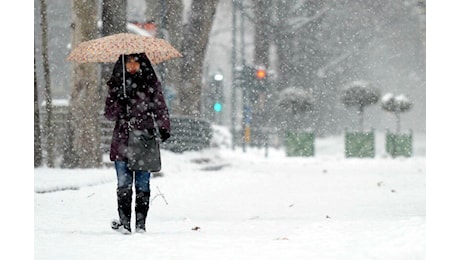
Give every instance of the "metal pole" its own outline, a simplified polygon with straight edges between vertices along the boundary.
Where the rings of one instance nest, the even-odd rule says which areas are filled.
[[[161,0],[161,10],[160,27],[158,35],[158,38],[169,40],[170,39],[165,39],[165,32],[164,34],[165,27],[166,7],[166,5],[165,0]],[[163,89],[166,85],[165,78],[165,73],[164,64],[160,63],[159,65],[158,63],[158,68],[159,72],[160,80],[162,83]]]
[[[124,54],[120,55],[122,56],[122,61],[123,77],[123,93],[125,98],[127,97],[126,93],[126,89],[125,82],[126,81],[125,76],[125,58],[124,60],[125,55]]]
[[[235,130],[236,121],[235,123],[236,117],[236,92],[235,94],[236,88],[236,83],[235,85],[236,77],[236,1],[238,0],[232,0],[232,57],[231,55],[232,61],[232,76],[231,99],[231,121],[232,143],[232,150],[235,150],[235,143],[237,139],[235,138],[236,134],[236,128]]]
[[[244,82],[243,91],[243,126],[242,130],[243,136],[243,145],[242,143],[243,152],[246,152],[246,139],[247,141],[246,135],[247,121],[246,123],[247,117],[247,108],[249,101],[248,103],[247,90],[247,82]],[[240,9],[240,14],[241,20],[240,24],[241,46],[241,56],[243,71],[245,70],[245,51],[244,24],[244,11],[243,0],[241,0]]]
[[[242,65],[244,68],[245,64],[245,43],[244,32],[245,34],[244,27],[244,20],[245,22],[244,15],[244,11],[243,0],[241,0],[240,11],[241,23],[240,21],[241,44],[241,49]]]

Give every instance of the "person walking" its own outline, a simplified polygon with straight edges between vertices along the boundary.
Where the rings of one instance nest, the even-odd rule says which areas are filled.
[[[152,134],[159,132],[162,143],[170,137],[170,125],[169,112],[164,97],[161,85],[148,58],[144,52],[136,54],[121,55],[115,64],[111,77],[107,83],[108,87],[108,93],[105,103],[104,115],[108,120],[115,121],[110,149],[110,160],[114,162],[117,178],[117,199],[119,220],[112,221],[112,229],[127,234],[131,234],[131,213],[133,194],[133,182],[135,193],[135,231],[141,233],[146,232],[145,222],[149,208],[150,192],[150,172],[146,171],[129,169],[127,163],[128,132],[130,127],[140,130],[145,130]]]

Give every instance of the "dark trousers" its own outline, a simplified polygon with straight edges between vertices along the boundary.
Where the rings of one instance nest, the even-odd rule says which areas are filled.
[[[127,230],[131,231],[130,222],[131,224],[131,210],[133,190],[133,181],[136,194],[135,206],[136,218],[136,230],[141,230],[145,231],[145,221],[149,207],[150,189],[150,172],[146,171],[135,171],[128,169],[126,161],[115,161],[115,167],[117,175],[117,191],[118,211],[121,223]]]

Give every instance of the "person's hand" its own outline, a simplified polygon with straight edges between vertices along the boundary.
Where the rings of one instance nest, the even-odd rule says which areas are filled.
[[[165,129],[160,129],[159,131],[160,133],[161,141],[164,142],[168,139],[169,139],[170,135],[170,133]]]

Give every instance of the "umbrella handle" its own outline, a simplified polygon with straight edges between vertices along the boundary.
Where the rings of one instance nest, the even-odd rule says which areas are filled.
[[[125,98],[127,98],[126,92],[125,79],[125,69],[126,71],[125,66],[124,56],[122,53],[122,62],[123,66],[122,64],[123,72],[123,93]],[[129,114],[129,106],[127,103],[126,108],[127,114]]]
[[[123,76],[123,91],[125,99],[127,97],[126,93],[125,80],[125,65],[124,56],[122,53],[122,60]]]

